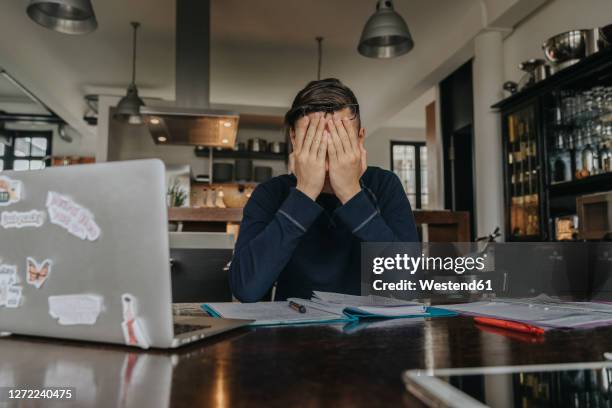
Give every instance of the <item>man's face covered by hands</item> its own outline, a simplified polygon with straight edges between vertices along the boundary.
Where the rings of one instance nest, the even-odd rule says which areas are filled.
[[[366,161],[366,152],[364,147],[365,129],[360,127],[359,118],[351,108],[347,107],[333,112],[315,112],[309,113],[299,118],[290,132],[291,140],[294,151],[290,158],[290,169],[298,178],[317,177],[316,170],[312,173],[306,171],[303,159],[301,169],[296,169],[296,153],[302,158],[307,147],[311,152],[316,148],[317,156],[324,161],[325,177],[321,192],[336,194],[341,201],[344,196],[352,192],[367,166]],[[318,167],[313,161],[313,165],[307,167]]]

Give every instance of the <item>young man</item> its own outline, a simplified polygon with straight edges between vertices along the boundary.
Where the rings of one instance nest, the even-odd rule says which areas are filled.
[[[365,129],[361,127],[358,102],[352,91],[337,79],[326,79],[311,82],[298,93],[285,117],[293,149],[290,160],[290,169],[293,174],[276,177],[258,186],[245,207],[229,275],[231,289],[235,297],[244,302],[260,301],[277,281],[276,300],[283,300],[289,297],[310,298],[312,291],[316,290],[355,294],[360,293],[360,242],[413,242],[418,240],[413,214],[402,185],[394,173],[375,167],[367,167],[364,145]]]

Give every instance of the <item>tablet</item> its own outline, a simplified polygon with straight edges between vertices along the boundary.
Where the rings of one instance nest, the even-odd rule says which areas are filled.
[[[466,408],[479,407],[523,408],[536,407],[605,407],[612,406],[612,362],[586,362],[562,364],[465,368],[429,370],[411,370],[403,372],[403,380],[408,391],[426,405],[433,407],[462,407]]]

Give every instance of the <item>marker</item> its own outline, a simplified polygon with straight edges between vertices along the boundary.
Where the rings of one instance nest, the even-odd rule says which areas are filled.
[[[290,307],[300,313],[306,313],[306,307],[303,305],[301,305],[292,301],[289,301],[289,307]]]
[[[474,317],[474,321],[481,324],[492,326],[515,331],[537,335],[541,335],[545,332],[542,328],[527,324],[523,323],[492,318],[486,317]]]

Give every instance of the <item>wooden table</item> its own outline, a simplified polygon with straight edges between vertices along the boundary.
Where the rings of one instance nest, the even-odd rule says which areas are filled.
[[[141,351],[115,346],[13,337],[0,340],[0,379],[13,378],[16,385],[42,386],[52,378],[56,384],[75,387],[80,406],[175,406],[179,407],[326,406],[413,406],[418,403],[405,389],[400,377],[405,369],[600,361],[604,352],[612,350],[612,327],[572,332],[550,332],[541,344],[511,338],[483,331],[476,327],[468,317],[387,322],[388,327],[345,328],[341,325],[261,328],[245,328],[174,351]]]

